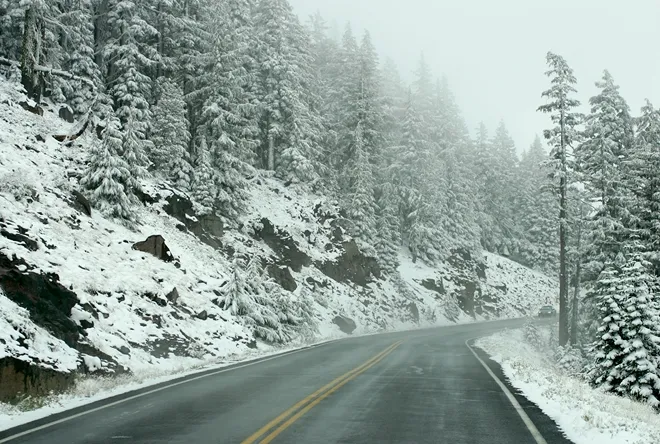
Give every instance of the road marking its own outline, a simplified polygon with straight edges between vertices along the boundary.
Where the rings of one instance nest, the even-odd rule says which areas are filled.
[[[397,341],[364,363],[335,379],[298,402],[250,436],[244,440],[241,444],[253,444],[258,441],[262,444],[270,443],[274,438],[328,396],[336,391],[344,385],[375,365],[396,349],[403,341]],[[280,423],[280,425],[263,439],[259,440],[264,435]],[[285,421],[284,420],[298,410],[298,412]]]
[[[543,437],[532,421],[518,402],[513,394],[508,389],[504,383],[496,376],[484,361],[483,361],[469,344],[469,342],[475,339],[470,339],[464,342],[465,344],[472,353],[498,385],[502,391],[503,391],[514,408],[523,421],[525,425],[532,435],[537,444],[547,444],[547,441]]]
[[[6,443],[13,440],[24,436],[53,426],[59,424],[111,407],[136,399],[158,392],[180,385],[201,379],[227,372],[247,367],[294,354],[330,344],[336,341],[329,341],[323,343],[300,349],[282,353],[274,356],[262,359],[237,366],[223,369],[181,381],[170,384],[125,398],[88,410],[47,423],[15,434],[4,438],[0,438],[0,444]]]

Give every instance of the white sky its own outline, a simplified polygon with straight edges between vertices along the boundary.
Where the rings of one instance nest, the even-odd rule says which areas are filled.
[[[482,119],[492,134],[500,119],[504,119],[520,150],[530,145],[536,133],[540,134],[549,125],[546,117],[535,111],[542,102],[540,94],[549,84],[545,76],[545,55],[549,49],[564,56],[574,70],[578,80],[579,99],[585,104],[596,92],[595,81],[601,78],[603,68],[610,71],[636,116],[646,97],[660,107],[660,0],[289,0],[305,23],[310,14],[319,11],[331,24],[334,20],[341,31],[349,20],[357,34],[368,28],[380,53],[392,57],[397,63],[403,76],[409,79],[422,50],[437,76],[446,74],[469,127],[473,131]]]

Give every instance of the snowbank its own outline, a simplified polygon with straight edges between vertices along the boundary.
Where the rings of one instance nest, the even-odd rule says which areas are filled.
[[[567,437],[577,444],[654,444],[660,442],[660,416],[651,408],[624,398],[593,389],[587,382],[576,377],[569,376],[555,365],[554,360],[525,341],[523,330],[509,330],[476,341],[476,345],[486,351],[497,362],[501,365],[504,373],[514,387],[520,390],[528,399],[536,404],[550,417],[555,420]]]

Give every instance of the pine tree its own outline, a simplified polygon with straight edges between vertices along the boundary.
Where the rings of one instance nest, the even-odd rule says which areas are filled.
[[[147,139],[151,117],[151,113],[148,99],[152,87],[151,80],[145,72],[156,65],[157,52],[149,44],[149,37],[157,36],[157,30],[146,21],[145,4],[126,0],[110,0],[108,10],[108,25],[112,31],[111,37],[104,48],[104,56],[111,62],[108,68],[108,83],[112,85],[109,92],[113,98],[117,115],[121,121],[124,134],[124,153],[131,168],[139,175],[139,170],[147,165],[146,153],[150,148],[150,143]]]
[[[159,78],[160,99],[153,109],[153,132],[151,139],[153,143],[150,158],[156,169],[166,175],[178,189],[186,190],[190,188],[192,169],[189,159],[188,146],[190,135],[187,122],[184,97],[181,88],[173,82],[165,78]]]
[[[89,163],[80,184],[89,191],[91,201],[105,216],[122,219],[130,223],[135,221],[135,215],[131,206],[134,202],[133,190],[139,186],[130,171],[130,167],[125,159],[121,156],[122,148],[122,135],[119,129],[119,121],[115,118],[108,121],[102,135],[102,140],[93,143],[89,154]]]
[[[313,183],[318,177],[318,167],[314,164],[320,157],[319,144],[322,138],[320,131],[322,126],[319,116],[310,106],[310,86],[313,82],[312,77],[309,44],[305,31],[286,0],[260,0],[255,9],[254,20],[258,40],[256,60],[257,66],[257,93],[261,111],[260,122],[260,138],[259,157],[261,165],[270,170],[275,170],[279,177],[287,181]]]
[[[523,246],[521,253],[528,265],[532,267],[548,273],[555,269],[558,261],[558,251],[556,239],[557,215],[556,201],[551,190],[550,173],[547,164],[548,158],[544,150],[538,135],[521,161],[519,179],[522,186],[520,190],[520,205],[518,210],[521,228],[526,242]]]
[[[353,227],[352,234],[359,239],[369,244],[373,243],[375,234],[375,214],[374,216],[375,204],[373,198],[374,186],[372,168],[365,145],[365,136],[363,132],[361,123],[358,123],[354,136],[352,165],[350,165],[346,179],[349,183],[346,201],[347,217],[352,221]]]
[[[385,183],[376,189],[375,206],[376,206],[375,215],[376,220],[375,229],[376,238],[374,246],[382,269],[391,274],[397,270],[399,264],[398,255],[401,242],[401,238],[397,208],[398,210],[396,192],[393,185],[389,183]]]
[[[596,361],[590,372],[590,377],[593,384],[621,395],[625,395],[644,402],[656,407],[660,406],[660,374],[658,358],[660,354],[660,336],[658,304],[653,293],[655,289],[654,281],[647,269],[648,265],[639,253],[631,252],[629,260],[625,261],[620,253],[616,261],[619,265],[620,271],[611,265],[602,272],[597,282],[596,292],[602,320],[598,338],[594,345]]]
[[[587,253],[590,260],[585,266],[588,276],[594,276],[619,253],[628,234],[627,230],[630,226],[630,203],[629,182],[625,172],[633,142],[633,127],[627,104],[620,94],[610,74],[605,70],[602,81],[596,84],[601,90],[598,94],[590,99],[591,112],[585,119],[584,141],[576,148],[576,157],[582,180],[586,183],[593,198],[600,205],[590,224],[591,237],[590,248]]]
[[[199,206],[195,212],[200,215],[211,213],[215,208],[215,203],[217,192],[214,179],[214,174],[211,165],[210,156],[205,138],[201,137],[198,141],[192,187],[192,197]]]
[[[249,314],[253,309],[247,283],[244,276],[245,272],[239,259],[235,258],[232,264],[230,275],[227,284],[223,287],[222,298],[219,305],[233,315],[238,316],[244,316]]]
[[[656,110],[648,100],[642,109],[642,114],[636,121],[637,130],[636,134],[635,151],[631,154],[630,174],[638,178],[638,183],[633,185],[633,191],[638,199],[639,204],[637,208],[631,208],[636,214],[638,228],[641,230],[641,238],[649,259],[655,264],[660,263],[660,257],[657,252],[660,251],[660,222],[657,218],[657,214],[660,214],[660,177],[657,173],[660,169],[660,111]],[[660,275],[657,270],[655,275]],[[656,271],[659,266],[655,265]]]
[[[62,59],[59,64],[62,69],[76,76],[91,80],[97,88],[93,89],[88,84],[58,76],[53,77],[54,89],[59,90],[55,94],[65,100],[70,107],[75,117],[80,117],[89,112],[97,93],[101,88],[101,74],[100,67],[95,63],[94,32],[93,10],[91,0],[65,0],[60,2],[62,10],[61,19],[61,33],[60,40],[62,48]]]
[[[551,80],[551,88],[542,93],[542,97],[546,98],[548,102],[537,109],[542,112],[551,114],[552,121],[555,126],[551,129],[544,131],[544,136],[551,146],[550,156],[552,160],[551,166],[556,183],[556,189],[559,205],[559,279],[560,283],[559,296],[560,305],[559,316],[559,345],[564,346],[568,341],[568,294],[566,244],[568,218],[567,213],[568,169],[568,150],[577,138],[576,128],[581,116],[573,110],[581,103],[572,97],[576,92],[575,85],[577,81],[572,70],[561,56],[548,52],[546,59],[549,69],[546,74]]]

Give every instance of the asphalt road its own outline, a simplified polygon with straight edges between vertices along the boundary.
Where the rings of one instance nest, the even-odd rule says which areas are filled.
[[[481,353],[477,353],[491,371],[492,376],[464,342],[503,328],[520,326],[523,321],[502,321],[360,337],[339,341],[190,380],[151,393],[145,392],[131,399],[117,399],[110,405],[94,404],[94,411],[79,409],[71,419],[58,417],[59,423],[48,425],[47,421],[0,433],[0,443],[25,444],[52,444],[147,443],[152,444],[295,443],[420,443],[482,444],[568,443],[554,422],[507,384],[498,366]],[[24,435],[7,440],[13,434],[28,431]],[[502,388],[493,376],[505,383]],[[505,392],[513,393],[513,402]],[[521,413],[513,406],[517,403]]]

